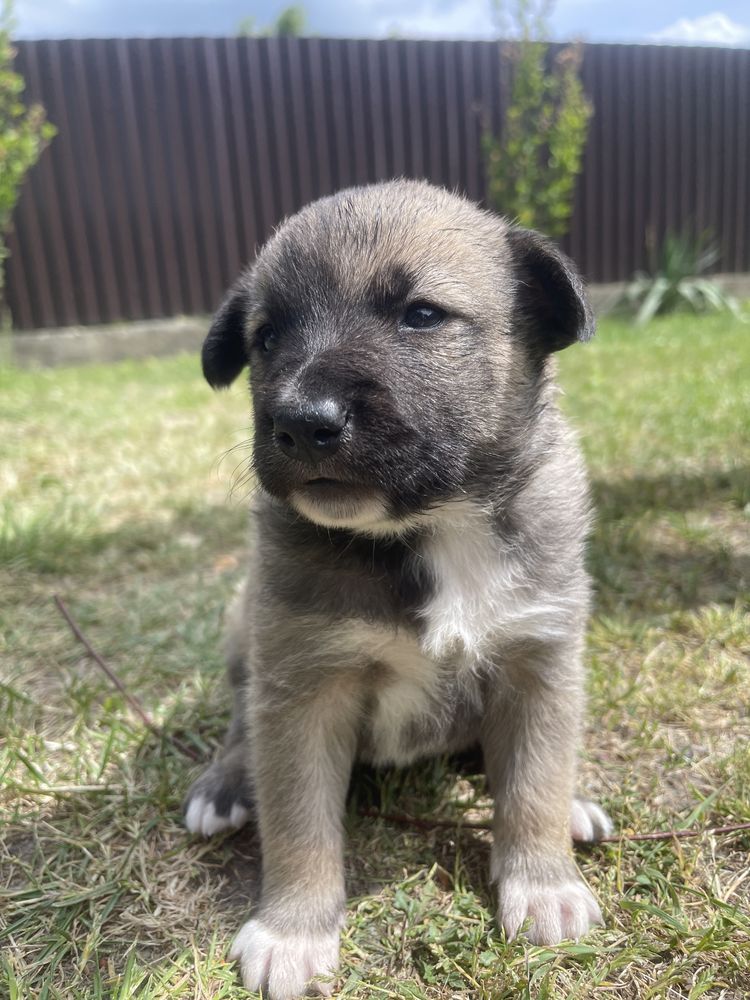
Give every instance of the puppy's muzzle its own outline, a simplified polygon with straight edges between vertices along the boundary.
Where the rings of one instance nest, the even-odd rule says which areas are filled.
[[[307,465],[317,465],[331,457],[340,447],[349,418],[348,412],[342,404],[331,398],[306,399],[294,406],[282,406],[272,414],[274,439],[278,447],[286,456]]]

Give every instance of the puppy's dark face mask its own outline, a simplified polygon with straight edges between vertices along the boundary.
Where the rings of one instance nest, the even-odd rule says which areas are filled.
[[[255,465],[263,488],[316,523],[382,535],[417,525],[422,514],[443,501],[468,494],[490,464],[515,446],[532,416],[548,353],[593,333],[593,324],[578,279],[565,258],[538,235],[509,227],[503,221],[454,196],[421,183],[395,182],[347,192],[316,202],[285,223],[230,292],[215,319],[203,348],[204,373],[212,386],[227,386],[249,362],[255,421]]]

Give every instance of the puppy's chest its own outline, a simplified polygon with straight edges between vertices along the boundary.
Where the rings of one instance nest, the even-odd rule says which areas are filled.
[[[366,565],[358,566],[362,587],[353,572],[333,589],[327,611],[339,624],[316,633],[316,646],[346,671],[353,666],[362,671],[364,716],[360,746],[362,756],[377,763],[404,763],[426,754],[459,749],[477,740],[485,686],[497,682],[510,647],[521,638],[548,640],[564,634],[570,611],[565,594],[553,594],[535,580],[525,560],[501,540],[479,506],[462,500],[439,511],[418,540],[391,551],[391,565],[375,549]]]
[[[428,537],[415,558],[422,560],[421,572],[428,572],[433,584],[412,620],[412,627],[393,630],[361,625],[355,641],[370,664],[365,741],[366,755],[378,762],[405,762],[423,753],[456,750],[476,739],[482,708],[482,687],[501,666],[503,644],[523,636],[549,633],[553,628],[556,609],[537,598],[522,568],[501,547],[482,520],[471,509],[464,520],[452,521]]]
[[[424,655],[416,634],[403,629],[395,633],[373,626],[362,626],[356,630],[365,667],[364,681],[365,687],[364,715],[360,743],[360,755],[376,764],[405,764],[423,755],[457,749],[467,744],[466,733],[472,731],[467,720],[479,718],[481,703],[479,678],[470,674],[464,676],[449,663],[436,661]]]
[[[420,645],[426,655],[437,660],[452,659],[470,668],[496,661],[498,652],[507,643],[526,638],[550,639],[559,634],[567,612],[565,595],[551,595],[535,581],[532,568],[522,552],[516,551],[499,537],[481,511],[469,501],[463,501],[443,515],[445,523],[438,522],[435,532],[424,540],[421,555],[433,581],[433,589],[417,614],[420,627]]]

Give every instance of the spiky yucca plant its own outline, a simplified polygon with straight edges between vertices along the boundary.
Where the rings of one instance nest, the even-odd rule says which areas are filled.
[[[727,310],[742,319],[737,301],[720,287],[718,283],[705,275],[720,258],[720,249],[717,243],[711,240],[708,232],[694,238],[685,235],[667,234],[658,252],[653,254],[649,272],[637,272],[626,288],[620,303],[621,310],[634,313],[636,325],[643,325],[657,315],[685,309],[697,313]]]

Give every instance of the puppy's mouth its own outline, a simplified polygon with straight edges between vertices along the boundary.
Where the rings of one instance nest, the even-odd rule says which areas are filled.
[[[364,495],[373,491],[359,484],[346,480],[327,477],[316,477],[306,480],[300,488],[318,498],[329,498],[334,499],[340,496]]]
[[[363,484],[343,479],[319,476],[308,479],[294,489],[294,496],[302,498],[309,503],[322,510],[330,510],[333,514],[338,510],[349,511],[362,504],[372,500],[378,491]]]
[[[356,482],[328,477],[312,477],[294,489],[289,498],[291,504],[302,515],[315,523],[326,527],[359,530],[377,529],[387,519],[385,498],[379,489]]]

